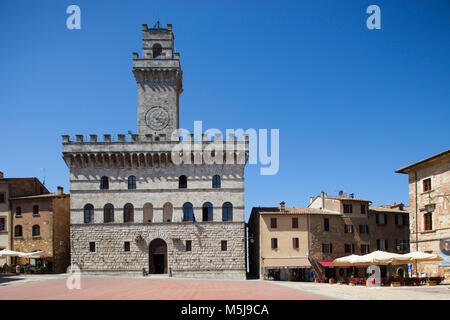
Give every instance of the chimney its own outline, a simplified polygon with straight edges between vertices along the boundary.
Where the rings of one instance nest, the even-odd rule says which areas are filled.
[[[63,193],[63,187],[62,186],[58,186],[57,189],[57,195],[62,195]]]
[[[281,202],[280,203],[280,211],[284,212],[285,210],[285,202],[283,201]]]
[[[310,198],[310,203],[311,205],[314,200],[314,198],[312,195]]]
[[[4,178],[4,173],[0,171],[0,179],[3,178]]]
[[[322,208],[320,209],[324,210],[325,208],[325,193],[323,189],[321,192],[322,206]]]

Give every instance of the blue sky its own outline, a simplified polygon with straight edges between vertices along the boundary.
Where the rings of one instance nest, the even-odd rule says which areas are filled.
[[[288,206],[307,206],[310,196],[319,194],[322,189],[331,195],[343,190],[378,204],[397,202],[408,203],[408,180],[406,176],[394,173],[396,169],[448,149],[450,138],[450,1],[169,1],[12,1],[0,0],[0,74],[1,146],[0,169],[8,177],[34,176],[43,179],[42,167],[46,169],[46,185],[54,192],[59,184],[69,190],[69,171],[61,157],[61,135],[118,133],[137,132],[137,88],[132,72],[132,52],[141,52],[141,24],[154,25],[158,10],[162,24],[173,23],[176,50],[180,52],[185,86],[180,101],[180,126],[193,131],[194,120],[203,120],[203,128],[280,129],[280,169],[277,175],[261,176],[257,164],[246,167],[245,192],[247,217],[252,206],[276,206],[283,199]],[[68,30],[66,9],[72,3],[81,7],[82,30]],[[381,30],[368,30],[366,9],[371,3],[381,7]]]

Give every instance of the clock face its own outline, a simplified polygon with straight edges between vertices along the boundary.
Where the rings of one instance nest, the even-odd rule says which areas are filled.
[[[159,107],[154,107],[150,109],[147,113],[145,118],[146,122],[147,125],[151,128],[155,130],[159,130],[163,129],[168,125],[169,121],[169,115],[166,109],[158,106]]]

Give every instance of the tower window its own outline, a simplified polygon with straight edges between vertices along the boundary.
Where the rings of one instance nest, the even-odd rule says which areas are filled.
[[[193,216],[194,214],[193,209],[193,205],[190,203],[188,202],[183,205],[183,221],[193,221]]]
[[[221,243],[221,251],[227,251],[227,242],[226,240],[222,240]]]
[[[114,222],[114,208],[112,204],[109,203],[104,206],[104,222],[106,223],[110,223]]]
[[[92,204],[86,204],[84,207],[84,223],[90,223],[94,222],[94,208]]]
[[[212,188],[221,188],[221,179],[219,175],[214,175],[212,181]]]
[[[100,189],[104,190],[109,189],[109,182],[108,177],[104,176],[102,176],[100,180]]]
[[[203,204],[202,213],[202,221],[212,221],[213,219],[213,206],[211,203],[207,202]]]
[[[233,219],[233,207],[231,203],[230,202],[226,202],[223,204],[222,211],[222,220],[225,221],[232,221]]]
[[[161,56],[162,51],[162,47],[161,44],[157,43],[155,43],[152,48],[153,58],[157,58]]]
[[[179,186],[180,190],[182,188],[187,188],[187,177],[185,175],[181,175],[179,178]]]
[[[124,223],[129,223],[134,222],[134,208],[132,204],[131,203],[127,203],[124,207]]]
[[[128,189],[136,189],[136,177],[134,176],[130,176],[128,179]]]

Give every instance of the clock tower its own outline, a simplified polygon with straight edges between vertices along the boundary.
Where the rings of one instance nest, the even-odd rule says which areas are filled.
[[[174,130],[179,128],[179,96],[182,92],[182,72],[180,64],[180,54],[174,52],[174,35],[172,31],[172,25],[168,23],[167,28],[162,28],[158,20],[154,28],[149,28],[145,23],[142,28],[143,40],[142,58],[137,53],[133,53],[133,72],[138,85],[138,134],[141,136],[154,137],[155,141],[165,136],[170,141],[171,134]]]

